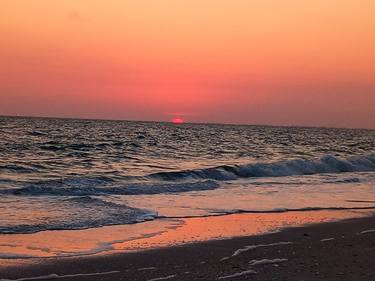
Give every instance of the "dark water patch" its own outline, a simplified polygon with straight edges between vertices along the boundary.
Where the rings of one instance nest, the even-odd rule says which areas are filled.
[[[45,136],[49,134],[46,132],[37,131],[33,131],[29,133],[31,136]]]
[[[38,168],[28,167],[24,165],[11,164],[7,164],[5,165],[0,165],[0,171],[5,171],[19,173],[32,173],[36,171],[37,169]]]

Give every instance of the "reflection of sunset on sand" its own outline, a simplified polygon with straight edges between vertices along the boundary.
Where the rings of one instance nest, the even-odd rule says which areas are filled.
[[[115,251],[128,252],[177,245],[194,242],[228,238],[241,236],[256,235],[277,230],[286,227],[299,226],[307,224],[325,222],[357,217],[368,215],[368,212],[350,211],[312,211],[308,212],[296,212],[265,214],[235,214],[231,215],[172,220],[163,219],[139,224],[105,227],[93,229],[65,231],[46,231],[33,234],[0,235],[0,252],[4,255],[0,258],[14,258],[72,256],[78,256],[105,253],[110,253]]]
[[[153,237],[142,239],[136,239],[115,245],[115,249],[124,250],[137,250],[147,248],[161,247],[199,241],[205,241],[215,239],[222,239],[241,236],[255,235],[278,230],[284,227],[301,226],[306,224],[332,221],[349,218],[359,217],[367,213],[344,211],[313,211],[309,212],[298,212],[265,214],[237,214],[213,217],[193,218],[184,220],[184,224],[172,231],[167,231]]]

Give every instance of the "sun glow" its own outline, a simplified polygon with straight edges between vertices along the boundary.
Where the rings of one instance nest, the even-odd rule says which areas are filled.
[[[176,117],[171,120],[173,124],[183,124],[184,122],[184,120],[182,118]]]

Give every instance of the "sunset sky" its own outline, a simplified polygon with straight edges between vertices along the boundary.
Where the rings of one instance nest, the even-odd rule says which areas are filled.
[[[0,115],[18,115],[166,121],[179,118],[189,122],[200,122],[351,127],[375,128],[375,0],[131,0],[0,0]]]

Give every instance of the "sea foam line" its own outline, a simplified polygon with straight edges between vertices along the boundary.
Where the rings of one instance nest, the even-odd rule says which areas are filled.
[[[286,242],[278,242],[267,244],[250,245],[245,247],[241,249],[236,250],[233,254],[232,257],[236,256],[243,253],[244,252],[258,248],[263,247],[269,247],[283,245],[288,245],[294,243],[293,242],[288,242],[290,241]]]
[[[220,260],[222,261],[226,260],[228,259],[239,255],[243,253],[257,248],[264,247],[269,247],[282,245],[286,245],[293,244],[293,242],[289,242],[289,241],[287,242],[277,242],[269,244],[264,244],[250,245],[246,246],[243,248],[237,250],[233,253],[231,257],[225,257]]]
[[[145,267],[143,268],[139,268],[136,270],[141,271],[146,271],[158,269],[155,267]]]
[[[364,234],[371,233],[375,232],[375,229],[371,229],[369,230],[365,230],[361,232],[360,233],[360,234]]]
[[[321,239],[320,242],[326,242],[335,240],[335,238],[324,238],[326,239]]]
[[[243,271],[238,273],[230,274],[232,275],[221,276],[217,278],[219,280],[231,278],[237,277],[250,274],[257,274],[257,272],[253,270],[245,270],[247,271]]]
[[[278,258],[274,259],[267,259],[255,260],[251,260],[249,263],[250,266],[263,265],[267,264],[271,264],[283,262],[287,262],[288,260],[289,259],[281,258]]]
[[[147,280],[148,281],[152,281],[167,280],[175,277],[177,275],[168,275],[170,276],[156,278]]]

